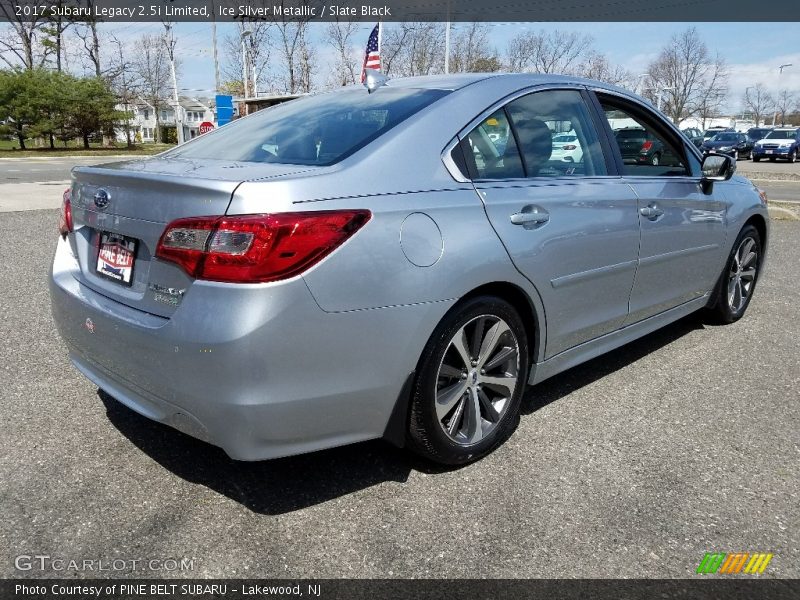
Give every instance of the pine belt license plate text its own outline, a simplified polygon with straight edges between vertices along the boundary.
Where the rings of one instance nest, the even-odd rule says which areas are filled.
[[[100,232],[99,250],[96,270],[99,274],[129,286],[131,285],[136,249],[136,240],[118,234],[106,232]]]

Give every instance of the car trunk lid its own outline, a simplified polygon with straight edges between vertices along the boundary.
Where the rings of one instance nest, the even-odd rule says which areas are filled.
[[[193,281],[178,265],[154,258],[158,242],[168,223],[177,218],[225,214],[235,189],[244,180],[276,178],[308,170],[307,166],[242,163],[222,161],[196,161],[181,159],[156,158],[144,161],[132,161],[93,167],[77,167],[72,172],[72,206],[74,229],[72,240],[80,268],[75,275],[82,283],[97,292],[131,307],[164,317],[171,316],[191,289]]]

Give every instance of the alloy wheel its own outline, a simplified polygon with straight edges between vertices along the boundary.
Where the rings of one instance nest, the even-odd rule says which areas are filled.
[[[460,328],[452,338],[445,351],[437,373],[435,395],[435,405],[437,421],[446,435],[454,442],[460,445],[472,445],[479,442],[492,432],[501,420],[513,396],[517,385],[520,363],[519,344],[514,334],[504,320],[494,315],[482,315],[472,319]]]
[[[753,238],[748,236],[743,239],[733,256],[729,273],[728,292],[728,304],[732,312],[739,313],[746,305],[754,287],[758,263],[758,255],[756,249],[756,242]]]

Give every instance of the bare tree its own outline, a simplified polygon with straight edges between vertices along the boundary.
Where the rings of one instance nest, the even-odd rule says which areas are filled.
[[[331,83],[335,86],[341,86],[357,83],[359,74],[359,63],[354,57],[354,50],[351,39],[358,30],[358,23],[350,21],[337,21],[329,23],[326,32],[326,43],[334,49],[336,56],[335,70],[331,77]]]
[[[486,23],[472,22],[462,29],[457,31],[451,47],[451,51],[449,68],[450,72],[486,72],[499,70],[502,66],[496,49],[491,46],[489,42],[490,27]]]
[[[384,73],[388,75],[403,76],[411,76],[426,75],[442,73],[444,69],[444,25],[440,23],[422,22],[402,22],[387,30],[384,35],[381,60]]]
[[[168,106],[168,100],[171,83],[171,78],[169,61],[163,47],[163,41],[161,36],[143,35],[136,44],[137,54],[133,64],[133,70],[139,79],[141,96],[154,110],[156,123],[155,141],[160,143],[161,139],[160,115],[161,109]]]
[[[227,83],[227,89],[231,90],[235,89],[237,94],[244,94],[243,75],[243,63],[242,46],[243,42],[246,50],[248,78],[262,83],[268,74],[271,42],[270,37],[271,23],[263,21],[238,21],[235,35],[225,36],[223,44],[223,51],[226,61],[222,71],[223,76]],[[246,31],[251,33],[246,36],[241,36]]]
[[[717,110],[721,96],[717,93],[725,89],[728,76],[727,64],[720,56],[713,57],[695,28],[690,28],[680,34],[673,35],[669,43],[664,47],[656,60],[649,66],[648,73],[653,83],[655,97],[664,97],[662,109],[676,124],[686,117],[703,112]]]
[[[635,78],[631,72],[618,65],[612,65],[606,56],[600,53],[592,52],[585,57],[584,61],[577,67],[576,74],[580,76],[601,81],[633,90],[636,82]]]
[[[525,72],[574,74],[578,68],[582,59],[590,55],[593,41],[591,37],[574,32],[555,30],[549,33],[544,31],[520,33],[509,42],[506,54],[506,60],[509,70],[513,72]]]
[[[774,100],[770,93],[765,88],[763,84],[759,82],[753,86],[747,88],[743,97],[743,104],[746,110],[752,113],[755,121],[756,127],[760,125],[764,115],[771,111],[774,106]]]
[[[77,27],[76,34],[81,41],[85,51],[85,56],[89,61],[96,77],[100,77],[102,74],[100,55],[100,47],[101,45],[97,27],[97,19],[93,18],[86,20]],[[87,7],[92,15],[94,10],[95,0],[85,0]]]
[[[9,25],[0,34],[0,57],[8,66],[13,68],[21,65],[28,70],[44,65],[51,50],[41,44],[45,36],[42,29],[46,23],[43,18],[38,16],[24,17],[17,14],[12,4],[0,1],[0,19],[7,21]]]
[[[775,115],[773,121],[773,126],[777,120],[778,114],[780,117],[780,122],[781,126],[785,125],[786,115],[791,109],[795,102],[795,96],[794,92],[784,89],[777,94],[775,101]]]
[[[310,91],[312,86],[313,65],[312,58],[314,51],[307,38],[309,18],[299,19],[291,17],[282,13],[274,22],[275,35],[273,41],[275,50],[280,58],[275,64],[282,66],[281,70],[275,73],[277,81],[283,92],[291,94]],[[283,7],[285,0],[281,0],[279,4],[274,5]]]
[[[111,47],[115,50],[111,55],[110,64],[107,73],[107,77],[114,92],[117,97],[125,115],[122,120],[126,139],[127,146],[131,147],[133,143],[130,122],[132,114],[132,109],[137,105],[137,98],[140,91],[137,78],[133,74],[133,64],[126,55],[124,44],[115,37],[111,36]]]

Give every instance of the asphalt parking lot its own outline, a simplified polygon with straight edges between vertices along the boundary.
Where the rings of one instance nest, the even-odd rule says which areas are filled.
[[[236,463],[217,449],[141,417],[104,396],[71,366],[52,322],[45,279],[55,242],[56,210],[0,213],[0,379],[0,577],[42,577],[65,573],[15,570],[14,559],[20,554],[43,554],[66,559],[194,559],[193,571],[144,573],[148,576],[279,577],[692,577],[705,552],[771,552],[775,555],[763,577],[800,577],[800,316],[797,287],[800,276],[800,222],[774,222],[769,264],[745,319],[732,326],[709,326],[694,316],[541,384],[528,394],[520,428],[507,444],[478,464],[451,471],[436,470],[379,441],[262,463]]]

